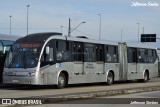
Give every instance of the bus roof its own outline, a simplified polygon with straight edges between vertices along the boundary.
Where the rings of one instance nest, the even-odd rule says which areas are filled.
[[[114,45],[118,45],[119,42],[110,41],[104,40],[97,40],[85,38],[83,37],[84,38],[79,37],[81,38],[77,37],[68,37],[62,36],[62,33],[52,32],[47,32],[43,33],[38,33],[30,34],[17,40],[16,42],[22,43],[25,42],[29,43],[29,42],[33,43],[34,42],[44,42],[48,39],[58,39],[67,40],[81,42],[89,43],[102,44]],[[147,45],[140,43],[127,43],[127,46],[130,47],[141,48],[145,48],[156,49],[156,47],[148,45]]]
[[[146,48],[155,49],[159,49],[157,47],[145,44],[141,43],[127,43],[128,48],[129,47],[142,48]]]
[[[46,40],[50,37],[56,35],[62,35],[62,33],[53,32],[50,32],[46,33],[38,33],[30,34],[24,37],[17,40],[16,42],[21,42],[19,43],[24,42],[44,42]]]

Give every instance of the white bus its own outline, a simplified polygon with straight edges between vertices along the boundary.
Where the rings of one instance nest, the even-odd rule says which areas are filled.
[[[17,40],[13,45],[7,57],[5,62],[5,66],[3,76],[3,83],[20,84],[43,85],[55,85],[59,88],[64,88],[68,84],[93,83],[100,82],[104,82],[110,86],[114,81],[139,80],[146,82],[151,78],[158,76],[158,60],[156,48],[151,46],[145,46],[142,44],[130,44],[114,42],[103,41],[95,40],[91,40],[87,38],[81,37],[70,37],[62,36],[61,33],[38,33],[34,34],[31,34]]]

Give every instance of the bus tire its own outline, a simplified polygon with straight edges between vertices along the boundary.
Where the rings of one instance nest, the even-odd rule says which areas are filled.
[[[149,79],[149,73],[146,71],[145,70],[144,76],[142,80],[142,82],[147,82]]]
[[[66,85],[67,81],[66,80],[66,75],[65,77],[64,73],[60,73],[59,78],[58,76],[58,81],[57,88],[60,89],[64,88]]]
[[[112,85],[114,80],[114,76],[112,72],[109,72],[107,78],[107,85]]]

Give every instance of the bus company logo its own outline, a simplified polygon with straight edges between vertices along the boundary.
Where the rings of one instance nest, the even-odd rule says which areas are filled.
[[[42,104],[42,100],[34,99],[2,99],[2,104],[5,105],[16,105],[14,104],[19,105],[17,104],[21,105],[24,104],[22,105],[26,105],[29,104],[27,105],[33,104],[34,105],[38,105]]]
[[[2,104],[12,105],[10,104],[12,104],[11,99],[2,99]]]

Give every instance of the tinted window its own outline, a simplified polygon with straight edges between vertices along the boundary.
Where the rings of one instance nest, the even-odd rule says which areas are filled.
[[[136,63],[137,61],[137,52],[136,48],[127,48],[128,62],[129,63]]]
[[[138,62],[143,63],[147,62],[146,57],[146,50],[144,49],[138,49]]]
[[[95,60],[95,52],[94,45],[92,44],[85,44],[84,53],[84,60],[87,62],[94,62]]]
[[[96,45],[96,61],[103,61],[104,52],[103,51],[103,45]]]
[[[82,43],[77,42],[73,42],[72,45],[72,59],[75,61],[83,61],[83,56]]]
[[[54,60],[54,50],[55,52],[54,47],[54,41],[52,40],[50,41],[49,41],[45,47],[44,52],[43,50],[43,55],[42,55],[41,59],[42,63],[41,61],[41,67],[47,65],[53,64]],[[46,47],[49,47],[49,54],[46,54]]]
[[[106,62],[117,63],[118,61],[118,46],[114,46],[108,45],[110,46],[106,46]]]
[[[57,48],[56,53],[56,60],[61,62],[62,61],[70,61],[70,42],[69,41],[57,40],[56,43],[56,50]]]
[[[146,58],[147,62],[148,63],[154,63],[157,57],[156,50],[148,49],[146,53],[146,56],[147,60]]]

